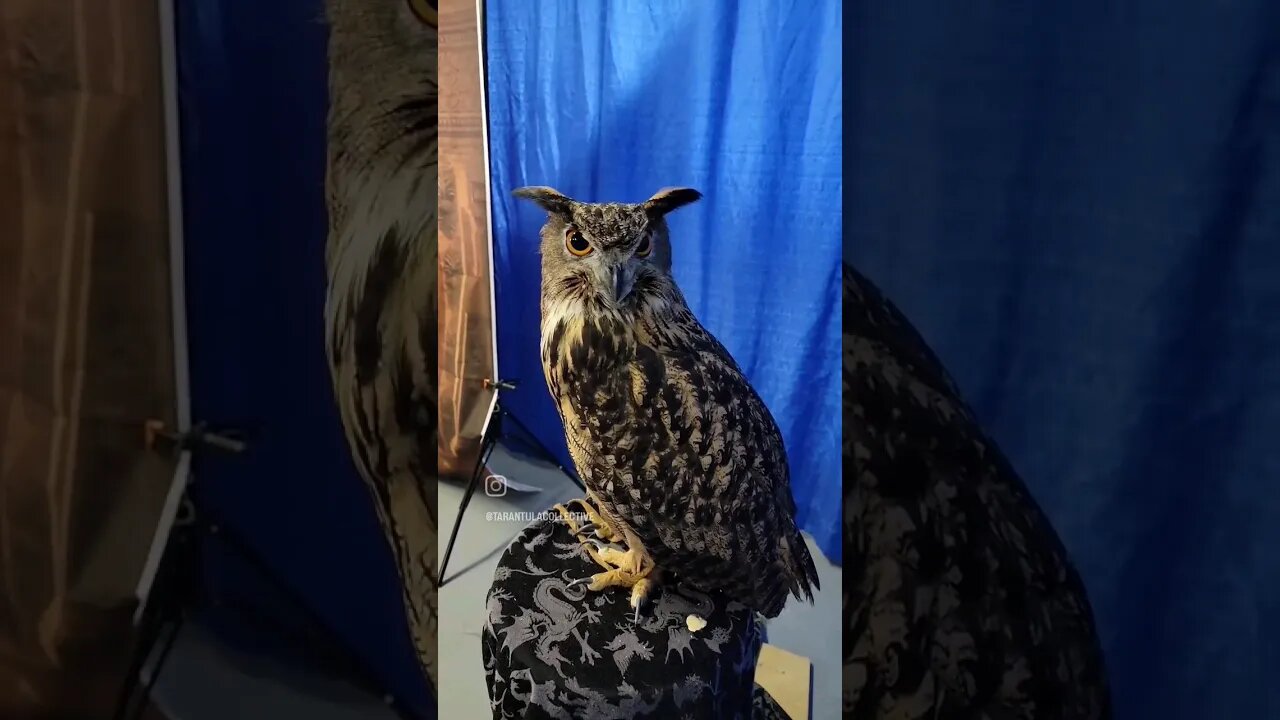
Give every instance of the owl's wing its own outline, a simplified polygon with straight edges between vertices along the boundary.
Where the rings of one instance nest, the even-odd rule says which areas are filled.
[[[785,448],[773,417],[724,347],[694,321],[687,329],[693,339],[681,353],[662,353],[642,346],[629,370],[628,398],[608,398],[626,417],[615,434],[601,427],[604,453],[597,461],[597,479],[607,478],[612,482],[597,483],[597,493],[631,528],[659,567],[709,589],[720,589],[771,617],[779,612],[789,593],[810,598],[818,583],[815,566],[795,523],[795,503],[791,494]]]
[[[437,379],[437,268],[434,243],[421,243],[394,227],[380,237],[360,234],[337,254],[326,307],[327,349],[335,398],[353,461],[366,485],[400,573],[402,595],[415,647],[429,677],[435,682],[437,667],[437,601],[438,597],[436,457]]]

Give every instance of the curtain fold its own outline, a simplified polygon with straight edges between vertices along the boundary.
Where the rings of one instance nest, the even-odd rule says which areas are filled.
[[[0,301],[0,717],[106,717],[122,681],[132,639],[133,595],[175,467],[143,447],[143,423],[152,417],[173,424],[175,411],[159,31],[156,4],[150,0],[68,3],[8,0],[0,6]]]

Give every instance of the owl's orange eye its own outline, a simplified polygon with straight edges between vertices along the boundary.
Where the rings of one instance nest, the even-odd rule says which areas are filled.
[[[642,238],[635,251],[635,256],[642,258],[648,257],[652,251],[652,245],[649,234],[645,234]]]
[[[593,250],[591,244],[576,230],[571,228],[566,234],[566,249],[573,255],[579,257],[584,257],[590,254]]]
[[[438,20],[436,5],[437,0],[406,0],[415,16],[422,22],[431,26],[437,26]]]

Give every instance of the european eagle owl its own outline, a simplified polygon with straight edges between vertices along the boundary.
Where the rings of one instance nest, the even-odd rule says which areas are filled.
[[[726,349],[696,319],[672,276],[667,213],[701,198],[697,190],[669,188],[638,204],[577,202],[547,187],[517,189],[516,196],[537,202],[549,215],[541,233],[541,355],[546,381],[559,410],[569,450],[594,506],[612,535],[628,549],[601,555],[612,569],[590,578],[592,590],[614,585],[632,588],[631,600],[637,611],[660,570],[708,590],[718,590],[769,618],[778,615],[790,595],[811,599],[819,577],[797,525],[784,444],[773,417]]]
[[[329,29],[328,205],[326,345],[335,394],[351,453],[366,485],[398,567],[409,629],[422,667],[434,686],[436,678],[437,608],[436,410],[437,406],[437,18],[428,0],[326,0]]]

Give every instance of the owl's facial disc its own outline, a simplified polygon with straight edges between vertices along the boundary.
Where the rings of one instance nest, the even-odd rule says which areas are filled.
[[[620,309],[632,296],[643,265],[652,252],[652,242],[647,232],[638,240],[630,243],[622,242],[599,242],[586,236],[576,224],[568,224],[564,230],[564,252],[567,260],[578,268],[575,273],[585,280],[607,304]]]

